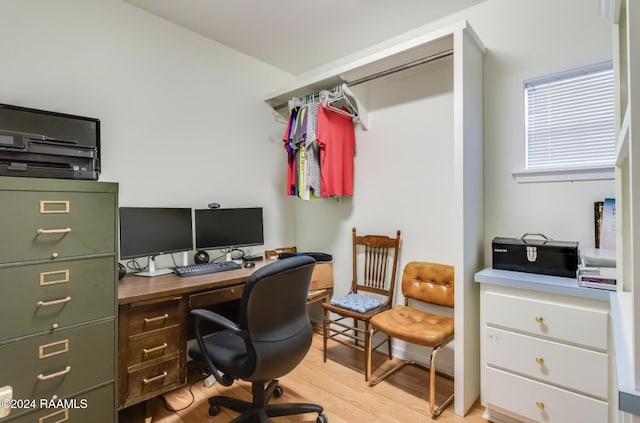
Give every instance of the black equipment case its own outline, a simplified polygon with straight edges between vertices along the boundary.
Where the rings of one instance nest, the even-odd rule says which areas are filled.
[[[493,268],[498,269],[573,278],[577,277],[576,273],[579,259],[577,242],[559,241],[552,240],[541,234],[534,234],[526,233],[520,238],[513,238],[495,237],[492,242],[492,250]],[[527,238],[533,235],[541,236],[543,239]]]

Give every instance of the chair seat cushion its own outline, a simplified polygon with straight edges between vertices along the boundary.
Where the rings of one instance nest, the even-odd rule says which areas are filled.
[[[433,314],[410,307],[402,305],[397,305],[391,309],[387,310],[372,317],[370,321],[371,325],[379,331],[383,332],[392,337],[411,343],[424,346],[434,347],[439,345],[454,335],[454,318]]]
[[[349,294],[345,296],[337,299],[331,299],[331,305],[337,306],[346,309],[362,313],[364,313],[382,306],[386,302],[382,299],[362,294]]]

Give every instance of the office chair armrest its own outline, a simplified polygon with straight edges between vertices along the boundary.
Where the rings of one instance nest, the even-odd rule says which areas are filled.
[[[241,330],[237,324],[225,317],[209,310],[205,309],[193,309],[190,313],[194,316],[195,320],[196,326],[199,325],[200,320],[204,320],[218,325],[225,329],[229,330],[244,338],[245,338],[245,333]]]
[[[229,386],[233,384],[234,379],[228,375],[219,371],[210,358],[207,352],[199,327],[200,322],[203,320],[214,323],[243,337],[244,333],[234,322],[220,315],[205,309],[195,309],[190,312],[194,317],[195,325],[196,339],[201,352],[209,369],[217,382],[224,386]]]

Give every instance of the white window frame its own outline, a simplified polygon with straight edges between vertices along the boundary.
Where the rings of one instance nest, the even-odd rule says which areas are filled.
[[[552,82],[575,78],[585,74],[597,73],[606,70],[611,70],[611,75],[613,79],[612,61],[596,64],[525,81],[523,85],[524,129],[522,147],[523,145],[521,169],[513,172],[514,178],[519,182],[540,182],[563,181],[592,180],[613,180],[615,176],[615,134],[612,135],[613,149],[613,155],[610,163],[602,164],[593,164],[581,166],[559,166],[527,168],[528,160],[528,151],[527,138],[528,134],[527,97],[527,88],[533,85],[542,85]],[[613,125],[614,114],[612,110],[612,127]],[[614,95],[612,86],[612,97]]]

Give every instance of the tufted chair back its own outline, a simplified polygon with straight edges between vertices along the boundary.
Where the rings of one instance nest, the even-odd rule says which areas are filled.
[[[408,263],[405,267],[402,277],[402,291],[406,302],[408,298],[448,307],[454,307],[454,270],[453,266],[436,263],[412,261]]]

